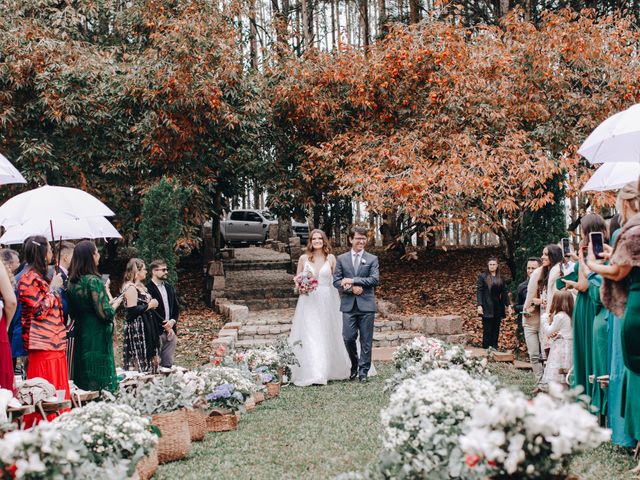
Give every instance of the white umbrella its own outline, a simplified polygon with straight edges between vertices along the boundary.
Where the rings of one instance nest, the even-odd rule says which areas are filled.
[[[612,116],[600,124],[589,136],[580,147],[578,153],[586,158],[592,163],[623,162],[640,162],[640,103]]]
[[[105,238],[121,238],[121,236],[112,224],[104,217],[89,217],[87,218],[77,219],[67,218],[51,219],[55,229],[55,240],[71,240]],[[23,224],[9,227],[0,239],[0,244],[8,245],[21,243],[30,236],[35,235],[42,235],[48,238],[51,236],[50,221],[42,218],[28,221]]]
[[[77,219],[102,216],[112,216],[116,214],[95,197],[79,189],[55,186],[44,186],[17,195],[0,206],[0,224],[6,228],[11,226],[20,225],[32,220],[49,222],[53,220],[59,221],[65,218],[72,219]]]
[[[600,166],[591,177],[582,189],[582,191],[602,191],[613,190],[621,188],[629,182],[638,181],[640,174],[640,163],[630,162],[618,162],[614,163],[606,163]]]
[[[0,184],[6,184],[27,183],[26,181],[19,171],[11,164],[7,158],[0,154]]]

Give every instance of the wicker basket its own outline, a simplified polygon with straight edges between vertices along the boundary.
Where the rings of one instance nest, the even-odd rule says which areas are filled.
[[[266,385],[268,398],[272,399],[278,396],[280,392],[281,384],[279,383],[267,383]]]
[[[190,433],[191,441],[203,441],[207,432],[207,414],[203,411],[199,409],[187,409],[186,411],[189,429]]]
[[[252,397],[256,405],[258,405],[265,401],[265,397],[264,393],[260,391],[261,392],[256,392],[252,394]]]
[[[154,449],[148,456],[141,459],[136,466],[136,473],[139,480],[148,480],[152,478],[156,471],[158,467],[158,457],[157,450]]]
[[[238,428],[239,418],[235,413],[229,411],[213,410],[207,418],[207,428],[208,432],[221,432],[235,430]]]
[[[244,404],[246,412],[252,412],[256,407],[256,403],[253,397],[251,396],[249,397],[248,397]]]
[[[160,429],[162,435],[157,446],[158,460],[160,464],[162,464],[182,459],[188,455],[191,445],[191,438],[186,411],[184,409],[167,413],[157,414],[152,416],[152,423]]]

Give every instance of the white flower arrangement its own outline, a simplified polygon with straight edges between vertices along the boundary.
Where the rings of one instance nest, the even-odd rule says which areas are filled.
[[[109,459],[116,463],[121,462],[131,475],[138,461],[149,454],[154,449],[158,442],[158,437],[152,430],[150,419],[139,414],[127,405],[102,402],[95,402],[61,415],[52,423],[60,429],[71,433],[80,432],[82,442],[93,456],[95,464],[102,465]]]
[[[564,392],[559,384],[550,384],[550,394],[540,394],[530,401],[521,392],[503,389],[489,402],[477,405],[473,412],[465,433],[460,439],[460,446],[465,455],[465,463],[480,475],[498,475],[508,478],[528,479],[543,478],[549,474],[564,474],[572,455],[582,451],[595,448],[610,438],[610,431],[599,427],[596,417],[588,412],[584,403],[576,400],[575,392]]]
[[[464,424],[477,404],[485,402],[495,394],[495,387],[490,381],[480,378],[474,378],[461,369],[437,369],[406,380],[391,394],[390,404],[381,414],[384,430],[384,450],[380,467],[386,478],[427,478],[434,479],[464,476],[465,468],[458,440]]]
[[[279,354],[274,346],[270,345],[266,347],[258,349],[249,350],[245,353],[245,357],[248,367],[252,371],[260,367],[267,367],[270,369],[276,370],[282,367]]]
[[[388,387],[392,388],[408,378],[437,369],[445,368],[452,368],[461,369],[473,375],[486,375],[488,371],[488,363],[486,358],[473,357],[462,346],[450,344],[434,338],[421,336],[415,338],[408,344],[401,346],[394,352],[393,359],[398,372],[388,381]]]
[[[197,375],[201,378],[204,383],[204,388],[207,393],[222,385],[227,384],[233,385],[237,391],[241,392],[245,397],[261,390],[262,386],[255,381],[252,373],[245,369],[239,368],[219,366],[220,367],[204,367],[197,371]]]
[[[204,392],[204,381],[196,374],[178,371],[169,375],[156,377],[148,382],[141,382],[131,386],[121,386],[116,396],[118,403],[128,405],[141,414],[148,415],[171,412],[185,408],[192,408],[201,403]]]
[[[113,462],[111,458],[106,458],[101,465],[95,463],[93,454],[86,447],[79,431],[70,431],[62,429],[55,423],[43,422],[29,430],[19,430],[8,433],[0,442],[0,470],[7,473],[9,477],[19,480],[65,480],[71,478],[81,480],[94,480],[100,478],[128,478],[127,465],[122,462]]]

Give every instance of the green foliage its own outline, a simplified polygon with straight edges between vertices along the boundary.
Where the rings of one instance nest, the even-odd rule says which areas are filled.
[[[137,245],[141,256],[147,264],[156,259],[161,259],[165,261],[169,269],[169,282],[175,283],[177,279],[176,271],[177,259],[175,248],[182,229],[180,221],[180,216],[186,197],[186,190],[169,182],[164,176],[159,182],[150,188],[145,195],[142,210],[142,219],[139,229],[139,239]]]
[[[526,278],[526,262],[529,257],[540,257],[545,246],[549,244],[557,244],[561,238],[567,236],[564,203],[565,195],[559,179],[557,177],[548,182],[547,189],[553,193],[553,201],[538,210],[525,212],[515,242],[515,257],[517,276],[518,280],[512,285],[517,286],[520,281]]]

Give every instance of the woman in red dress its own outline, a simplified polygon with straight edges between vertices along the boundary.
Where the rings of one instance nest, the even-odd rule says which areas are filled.
[[[0,262],[0,296],[3,303],[2,312],[0,319],[0,388],[14,390],[14,373],[9,340],[7,332],[9,323],[15,312],[17,304],[16,298],[10,275],[2,262]]]
[[[18,284],[18,291],[22,312],[22,333],[23,341],[28,353],[27,378],[41,377],[52,384],[57,391],[64,390],[66,399],[70,399],[68,371],[66,358],[67,334],[63,319],[62,306],[60,294],[63,283],[62,277],[58,272],[49,283],[47,279],[47,267],[53,256],[52,249],[44,236],[32,236],[25,241],[25,259],[28,265],[27,270],[22,276]]]

